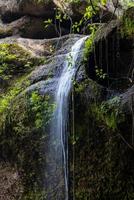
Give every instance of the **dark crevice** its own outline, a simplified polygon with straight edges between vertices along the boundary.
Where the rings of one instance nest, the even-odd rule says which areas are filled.
[[[107,38],[105,39],[99,40],[99,41],[95,43],[95,50],[90,55],[87,67],[87,73],[90,78],[98,81],[98,83],[110,88],[111,89],[115,89],[119,91],[121,90],[121,91],[131,86],[133,81],[132,79],[131,81],[132,69],[134,68],[133,55],[133,41],[132,39],[124,38],[122,39],[120,35],[118,35],[116,31],[113,33],[109,34]],[[102,79],[96,75],[96,65],[98,69],[103,69],[103,73],[107,73],[106,78]]]
[[[10,23],[16,20],[21,18],[23,15],[15,13],[7,12],[9,13],[5,13],[7,14],[1,16],[1,19],[3,23],[6,23],[4,24]]]

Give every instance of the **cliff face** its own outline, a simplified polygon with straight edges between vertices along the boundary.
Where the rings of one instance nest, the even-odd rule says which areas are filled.
[[[6,1],[0,1],[0,12],[1,16],[0,33],[0,145],[0,179],[4,179],[4,182],[0,181],[0,197],[13,200],[20,199],[35,200],[46,199],[48,192],[44,181],[49,178],[45,169],[45,163],[50,161],[47,154],[47,147],[49,135],[49,125],[55,106],[52,100],[56,85],[66,57],[74,43],[83,36],[80,34],[70,34],[70,24],[69,20],[61,22],[60,33],[57,27],[59,23],[54,23],[55,12],[54,7],[56,6],[69,14],[73,20],[78,20],[83,13],[87,5],[87,1],[66,3],[59,1],[48,1],[37,3],[37,1],[15,1],[8,0]],[[86,59],[84,56],[84,61],[78,63],[78,70],[76,74],[69,103],[70,107],[69,120],[70,120],[69,133],[69,186],[70,200],[74,197],[78,200],[98,200],[102,199],[123,200],[127,199],[132,200],[134,196],[133,186],[134,182],[134,132],[133,128],[134,124],[133,114],[134,106],[134,93],[133,78],[134,64],[133,60],[134,52],[133,8],[129,8],[119,20],[114,12],[111,19],[111,7],[109,6],[109,10],[103,7],[100,12],[107,14],[102,17],[103,24],[97,21],[99,27],[93,40],[88,40],[85,45]],[[55,191],[51,191],[51,200],[55,200],[58,195]],[[45,27],[44,22],[52,17],[52,23]],[[91,42],[94,45],[88,49],[88,44]],[[93,19],[98,21],[98,14]],[[7,183],[7,187],[3,186]]]

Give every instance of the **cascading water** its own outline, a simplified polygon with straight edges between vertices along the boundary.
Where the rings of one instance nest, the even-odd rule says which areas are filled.
[[[53,163],[47,167],[49,171],[47,175],[53,177],[50,179],[54,182],[52,183],[51,181],[48,185],[49,185],[49,193],[51,191],[50,190],[55,191],[55,199],[57,200],[68,200],[68,135],[67,131],[68,118],[69,96],[72,84],[72,80],[77,70],[77,61],[79,57],[81,48],[84,42],[87,38],[87,36],[81,38],[72,46],[71,51],[67,56],[67,58],[64,63],[63,65],[63,69],[60,76],[55,92],[54,99],[55,97],[56,110],[55,110],[51,125],[50,133],[49,146],[48,148],[51,148],[49,153],[51,161],[49,162]],[[48,196],[50,200],[54,199],[51,195]]]

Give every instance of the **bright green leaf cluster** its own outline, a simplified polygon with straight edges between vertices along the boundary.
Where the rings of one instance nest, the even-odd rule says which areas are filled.
[[[32,92],[30,99],[30,104],[32,112],[35,116],[35,124],[36,128],[41,128],[44,124],[44,126],[48,124],[48,123],[51,118],[53,112],[55,108],[55,105],[54,104],[50,104],[49,99],[50,101],[50,97],[48,95],[44,96],[41,96],[38,92],[34,91],[36,92]]]

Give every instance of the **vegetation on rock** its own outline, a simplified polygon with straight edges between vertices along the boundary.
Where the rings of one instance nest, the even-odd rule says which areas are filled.
[[[89,38],[86,40],[84,48],[84,57],[77,71],[69,104],[70,104],[69,151],[69,175],[70,185],[69,191],[70,199],[76,198],[78,200],[109,200],[130,200],[134,199],[134,195],[133,186],[134,182],[133,161],[134,141],[133,106],[134,102],[133,95],[128,93],[123,100],[122,96],[128,87],[132,87],[133,83],[134,67],[131,61],[133,49],[134,24],[133,15],[134,11],[133,7],[133,3],[128,2],[126,7],[129,7],[122,17],[116,18],[116,20],[111,22],[116,12],[117,6],[111,16],[103,24],[100,12],[105,15],[109,15],[107,1],[103,0],[97,0],[93,1],[89,0],[84,1],[76,0],[55,1],[58,6],[53,10],[52,14],[47,16],[38,13],[30,15],[40,16],[42,21],[44,21],[44,33],[52,24],[55,29],[56,33],[61,37],[63,33],[86,34],[90,34]],[[60,44],[52,39],[48,55],[48,66],[45,62],[46,58],[42,59],[42,55],[37,57],[32,54],[17,43],[8,42],[5,40],[0,43],[0,162],[10,163],[11,167],[18,170],[19,178],[17,189],[21,195],[20,199],[25,200],[46,200],[47,194],[44,182],[47,176],[45,172],[45,163],[48,162],[47,147],[49,136],[50,122],[56,106],[53,100],[53,91],[59,77],[59,72],[63,66],[61,66],[60,59],[64,61],[67,50],[68,40],[72,39],[70,34],[68,38],[63,37]],[[48,4],[53,1],[34,0],[34,6],[40,6]],[[70,53],[66,59],[70,70],[72,66],[72,58]],[[40,40],[40,46],[42,52],[48,48],[43,46],[45,40]],[[14,13],[6,12],[3,16],[8,18]],[[3,28],[0,32],[0,37],[6,37]],[[34,47],[36,49],[39,40],[35,40]],[[124,56],[129,62],[123,63]],[[6,36],[12,34],[9,29]],[[126,98],[132,95],[131,100]],[[15,194],[14,200],[19,197]],[[28,13],[31,11],[26,12],[24,8],[24,13]],[[37,35],[40,36],[40,30]]]

